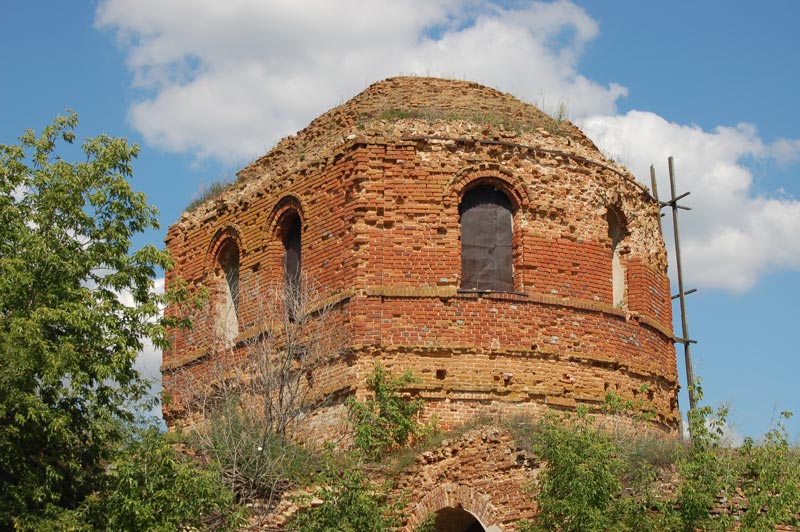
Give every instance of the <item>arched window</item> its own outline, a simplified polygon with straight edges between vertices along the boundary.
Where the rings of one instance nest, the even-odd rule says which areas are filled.
[[[492,186],[480,185],[466,192],[460,205],[461,245],[461,288],[467,290],[502,291],[509,292],[513,291],[513,250],[512,246],[513,228],[512,206],[507,196]]]
[[[291,213],[284,221],[283,227],[284,261],[284,297],[285,307],[289,320],[294,321],[304,313],[301,282],[301,237],[302,230],[301,221],[297,213]]]
[[[301,262],[301,222],[299,216],[293,213],[285,220],[283,242],[285,250],[284,261],[284,281],[287,287],[293,289],[298,288],[300,282]]]
[[[221,248],[218,258],[218,265],[224,278],[223,289],[223,297],[220,303],[220,312],[218,326],[220,334],[229,341],[233,341],[238,334],[239,296],[239,282],[240,258],[239,248],[235,241],[230,240]]]
[[[608,208],[606,215],[608,227],[608,236],[611,240],[612,288],[612,302],[614,306],[619,307],[624,305],[625,286],[624,275],[624,271],[620,257],[620,245],[626,234],[626,223],[624,217],[621,212],[614,208]]]

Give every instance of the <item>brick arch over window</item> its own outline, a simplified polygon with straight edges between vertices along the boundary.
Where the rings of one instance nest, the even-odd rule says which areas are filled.
[[[300,217],[301,223],[304,219],[304,209],[302,201],[297,197],[293,195],[286,195],[279,200],[272,209],[267,219],[267,233],[276,235],[281,241],[283,237],[283,229],[286,217],[292,214],[295,214]]]
[[[480,184],[467,190],[464,194],[459,207],[461,235],[461,289],[512,292],[514,288],[513,269],[513,206],[506,194],[494,186],[486,184]]]
[[[459,204],[466,190],[480,184],[490,185],[502,191],[511,201],[514,211],[527,208],[531,203],[531,193],[524,180],[507,169],[494,164],[482,165],[479,169],[473,168],[466,168],[456,173],[447,184],[443,193],[443,203],[445,208]]]
[[[280,254],[280,267],[283,274],[283,282],[296,284],[299,280],[302,267],[302,229],[304,221],[302,203],[296,196],[283,196],[273,209],[268,219],[268,234],[272,234],[280,245],[277,249]],[[277,261],[274,266],[278,267]]]
[[[455,483],[445,483],[432,490],[416,504],[415,511],[410,517],[403,531],[408,532],[414,531],[430,514],[446,509],[462,509],[476,518],[484,530],[488,532],[502,532],[503,528],[499,525],[496,508],[492,505],[488,496],[477,491],[470,487]]]
[[[239,250],[241,255],[244,248],[242,240],[240,236],[240,231],[238,227],[234,225],[230,225],[216,231],[210,242],[206,252],[206,258],[204,268],[204,275],[207,276],[211,273],[218,273],[217,269],[219,265],[218,259],[223,247],[225,247],[230,242],[234,242]]]

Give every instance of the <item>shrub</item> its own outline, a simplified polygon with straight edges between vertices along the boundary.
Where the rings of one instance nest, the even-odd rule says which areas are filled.
[[[421,399],[410,399],[401,395],[400,390],[410,384],[418,381],[409,370],[398,378],[390,378],[381,365],[376,364],[373,373],[367,378],[367,387],[372,393],[372,397],[363,402],[352,399],[348,401],[349,417],[355,431],[354,443],[370,459],[376,460],[388,450],[401,447],[414,437],[419,437],[431,430],[430,426],[426,427],[420,426],[416,416],[424,406]]]
[[[777,524],[798,524],[796,513],[800,507],[800,460],[795,449],[790,446],[787,431],[783,422],[779,422],[776,427],[766,434],[759,446],[750,438],[746,439],[740,451],[743,462],[742,488],[748,502],[748,507],[741,519],[742,529],[759,532],[775,530]],[[788,419],[792,414],[788,412],[781,412],[782,419]]]
[[[209,421],[208,426],[193,433],[193,445],[219,467],[224,483],[235,492],[240,501],[262,500],[269,506],[287,489],[294,486],[307,484],[313,475],[316,460],[308,450],[269,430],[260,416],[253,416],[240,408],[236,397],[230,399]]]
[[[289,529],[299,532],[389,532],[399,525],[399,506],[390,504],[387,497],[387,489],[377,485],[367,479],[359,466],[350,465],[342,468],[329,457],[318,479],[320,487],[313,495],[322,502],[318,505],[312,506],[299,512],[289,524]]]
[[[235,507],[233,493],[222,484],[218,470],[197,463],[175,449],[169,435],[162,433],[155,426],[131,428],[113,458],[106,466],[105,474],[95,486],[95,490],[76,509],[53,512],[49,517],[39,516],[18,521],[14,530],[39,531],[63,530],[90,532],[112,531],[117,532],[164,532],[180,530],[200,530],[233,531],[243,522],[243,512]]]
[[[622,464],[616,454],[615,446],[609,437],[593,428],[587,415],[579,411],[577,418],[548,419],[534,437],[534,452],[548,464],[540,476],[538,500],[540,512],[533,522],[525,524],[519,529],[523,532],[542,532],[552,530],[567,532],[604,532],[611,529],[611,506],[615,496],[621,489],[619,477],[622,470]]]

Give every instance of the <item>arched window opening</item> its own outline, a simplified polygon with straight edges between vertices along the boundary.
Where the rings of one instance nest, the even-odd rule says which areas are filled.
[[[467,290],[497,291],[510,292],[514,291],[513,278],[513,227],[512,204],[506,195],[492,186],[480,185],[465,193],[459,208],[461,231],[461,288]]]
[[[624,271],[620,257],[621,243],[626,235],[626,225],[624,217],[617,209],[609,208],[606,214],[606,218],[608,226],[608,236],[611,241],[612,289],[612,302],[615,307],[622,307],[624,304],[625,288]]]
[[[301,255],[302,233],[301,221],[297,214],[292,214],[286,220],[284,225],[283,242],[285,251],[284,258],[284,283],[286,294],[285,298],[290,315],[290,317],[294,317],[296,310],[294,307],[298,301],[299,297],[301,274]]]
[[[218,327],[222,336],[229,341],[233,341],[238,334],[240,255],[238,245],[232,240],[225,244],[219,254],[218,265],[224,277],[223,290]]]
[[[294,213],[286,222],[283,242],[285,250],[284,263],[284,280],[287,286],[296,286],[299,284],[301,268],[301,224],[299,216]]]

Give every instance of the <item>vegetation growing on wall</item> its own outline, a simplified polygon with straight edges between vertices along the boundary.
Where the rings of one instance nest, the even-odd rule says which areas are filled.
[[[387,453],[401,449],[413,438],[423,438],[433,430],[433,425],[421,425],[416,418],[423,405],[420,400],[403,396],[400,391],[416,380],[410,371],[398,377],[390,377],[380,364],[376,364],[372,374],[367,377],[367,385],[373,396],[362,402],[352,399],[347,402],[354,433],[355,451],[336,454],[326,453],[321,472],[317,477],[315,496],[322,502],[318,505],[301,510],[291,524],[292,529],[301,532],[388,532],[401,523],[400,501],[389,499],[389,484],[382,485],[365,477],[365,464],[387,458]]]
[[[388,451],[401,448],[412,438],[422,436],[433,428],[420,426],[416,416],[423,407],[422,399],[410,399],[402,396],[399,391],[417,381],[409,370],[397,378],[390,377],[380,364],[376,364],[373,372],[367,379],[367,387],[373,395],[363,402],[352,399],[348,402],[350,420],[355,430],[354,443],[369,459],[378,459]]]
[[[512,117],[489,111],[457,111],[432,107],[419,107],[417,108],[390,108],[385,110],[378,115],[378,120],[394,121],[400,119],[419,119],[432,123],[436,121],[460,121],[471,122],[484,127],[489,126],[503,129],[520,134],[524,132],[533,132],[539,129],[543,129],[555,135],[568,135],[566,109],[563,109],[563,114],[551,117],[543,114],[532,114]],[[372,117],[363,117],[362,122],[370,121]]]
[[[315,477],[315,485],[319,486],[313,493],[319,503],[300,511],[290,523],[289,529],[299,532],[391,532],[400,522],[400,508],[397,502],[392,503],[389,499],[389,486],[380,484],[368,479],[365,474],[361,457],[345,453],[344,457],[327,454],[322,471]],[[310,501],[306,498],[303,502],[308,505]]]
[[[184,210],[187,212],[192,212],[204,203],[218,197],[232,186],[235,180],[228,178],[224,178],[204,186],[194,195],[191,201]]]

